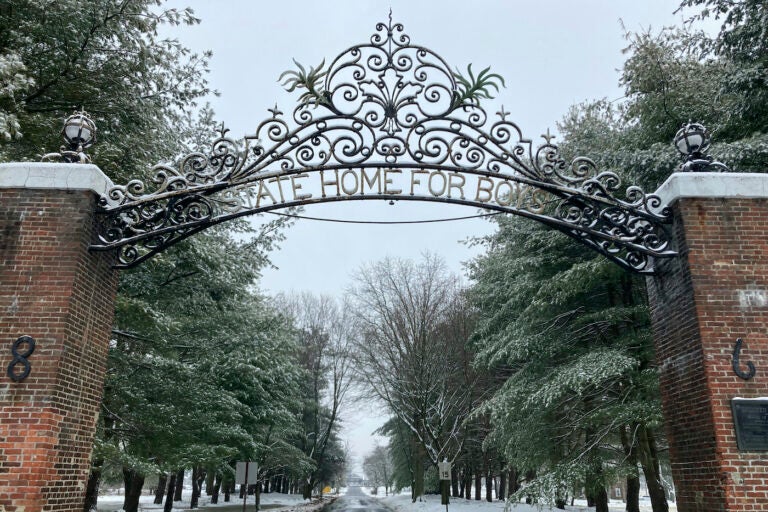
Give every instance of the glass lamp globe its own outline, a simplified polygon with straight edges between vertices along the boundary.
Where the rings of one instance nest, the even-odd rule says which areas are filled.
[[[84,149],[90,147],[96,140],[96,127],[94,122],[88,117],[86,112],[76,112],[66,120],[64,126],[62,134],[66,142],[71,148],[76,149],[80,148]]]
[[[696,123],[688,123],[678,131],[674,138],[674,143],[680,153],[687,156],[697,153],[701,153],[705,151],[709,145],[710,139],[706,129],[702,124]]]

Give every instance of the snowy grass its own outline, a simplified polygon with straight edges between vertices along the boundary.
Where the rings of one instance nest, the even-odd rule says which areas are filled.
[[[316,500],[309,502],[305,500],[299,495],[288,495],[277,493],[269,493],[261,495],[261,510],[269,512],[317,512],[330,501],[333,497],[326,498],[322,501]],[[229,503],[223,503],[223,495],[220,495],[218,504],[210,504],[210,497],[203,495],[199,501],[199,509],[216,510],[220,512],[241,512],[243,505],[243,500],[233,496]],[[103,495],[98,498],[98,512],[122,512],[123,495]],[[153,504],[154,495],[143,495],[140,499],[140,511],[163,511],[163,505]],[[174,503],[173,512],[190,511],[190,492],[184,492],[181,501]],[[252,512],[254,508],[253,496],[249,496],[246,503],[246,512]]]
[[[490,502],[452,498],[447,512],[561,512],[553,507],[518,503]],[[364,493],[379,500],[394,512],[446,512],[445,506],[440,504],[440,497],[436,495],[428,495],[420,502],[412,503],[409,492],[397,495],[384,496],[384,489],[380,487],[378,495],[372,495],[369,488],[360,487]],[[323,501],[315,500],[308,502],[299,495],[288,495],[277,493],[262,494],[261,500],[262,510],[266,512],[318,512],[336,496],[326,497]],[[220,496],[220,503],[215,505],[209,503],[210,498],[204,495],[200,499],[200,509],[216,510],[218,512],[242,512],[242,500],[233,498],[229,503],[223,503],[223,496]],[[99,497],[98,508],[99,512],[121,512],[123,496],[108,495]],[[147,495],[141,497],[140,511],[162,511],[163,505],[153,505],[153,496]],[[596,509],[587,506],[584,500],[575,500],[574,506],[567,506],[565,510],[569,512],[592,512]],[[181,502],[174,503],[173,512],[189,511],[190,495],[186,491]],[[610,512],[624,512],[626,506],[622,501],[610,501]],[[642,512],[652,512],[650,501],[641,500],[640,508]],[[254,508],[253,496],[249,496],[247,503],[247,511],[252,512]],[[676,512],[675,504],[670,503],[669,512]],[[339,495],[346,495],[346,489],[341,489]]]
[[[496,501],[492,502],[469,500],[461,498],[452,498],[448,507],[448,512],[560,512],[560,510],[550,506],[534,505],[527,505],[523,503],[507,503]],[[410,493],[406,493],[387,497],[383,497],[384,491],[380,487],[378,495],[371,495],[369,489],[363,489],[365,493],[379,499],[395,512],[446,512],[446,507],[440,503],[440,496],[430,495],[424,497],[424,501],[411,503]],[[586,507],[586,500],[575,500],[574,506],[567,506],[565,510],[571,512],[594,512],[594,507]],[[624,502],[612,500],[610,504],[610,512],[625,512],[625,506]],[[641,500],[640,510],[644,512],[652,512],[650,501]],[[675,505],[670,503],[669,512],[677,511]]]

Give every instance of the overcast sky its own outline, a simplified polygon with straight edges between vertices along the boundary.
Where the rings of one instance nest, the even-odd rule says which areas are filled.
[[[475,71],[489,66],[506,79],[506,86],[494,100],[484,102],[486,112],[494,113],[503,105],[525,136],[536,142],[549,127],[556,134],[556,124],[573,104],[604,97],[619,102],[623,94],[618,82],[626,45],[625,29],[634,32],[682,24],[682,15],[673,13],[679,2],[658,0],[551,0],[547,1],[365,0],[282,1],[186,0],[170,3],[174,6],[191,6],[203,23],[172,32],[187,46],[196,51],[213,50],[209,82],[221,95],[210,100],[218,116],[231,130],[230,135],[237,138],[252,133],[276,103],[287,114],[294,109],[297,95],[285,93],[276,80],[281,73],[294,67],[292,58],[305,65],[316,65],[324,58],[327,62],[352,45],[368,42],[377,22],[386,22],[391,7],[394,21],[402,23],[413,44],[428,47],[443,57],[452,67],[464,70],[472,62]],[[390,256],[417,258],[424,250],[442,254],[450,268],[461,275],[463,263],[476,253],[459,241],[491,232],[492,224],[479,220],[408,226],[343,225],[302,220],[288,231],[285,243],[271,256],[278,269],[265,272],[262,285],[269,292],[300,290],[341,295],[349,281],[349,274],[361,264]],[[439,204],[399,202],[393,206],[368,201],[314,206],[305,211],[307,215],[344,219],[385,220],[433,219],[475,214],[472,208]],[[372,444],[370,434],[380,420],[374,411],[347,415],[347,436],[357,455],[367,451]]]

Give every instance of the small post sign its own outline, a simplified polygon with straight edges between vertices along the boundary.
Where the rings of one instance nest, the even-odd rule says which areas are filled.
[[[243,462],[241,461],[236,463],[236,474],[235,478],[237,484],[248,485],[254,485],[257,483],[258,473],[258,464],[255,462]]]
[[[245,489],[243,495],[243,512],[245,512],[248,490],[248,486],[255,485],[258,481],[258,464],[255,462],[250,462],[238,461],[236,464],[236,471],[235,480],[236,484],[244,485]]]
[[[451,470],[452,466],[450,462],[446,461],[438,463],[439,477],[440,480],[446,480],[451,481]]]
[[[448,511],[449,497],[449,492],[451,477],[451,463],[446,460],[442,462],[438,463],[438,468],[441,490],[441,504],[446,505],[446,512]]]

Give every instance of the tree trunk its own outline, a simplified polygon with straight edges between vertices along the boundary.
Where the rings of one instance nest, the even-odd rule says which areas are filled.
[[[626,479],[626,512],[640,512],[639,504],[640,484],[639,477],[630,475]]]
[[[214,477],[213,484],[211,487],[211,504],[218,504],[219,495],[222,483],[222,474],[218,471],[215,472],[211,471]],[[206,490],[208,487],[206,484]]]
[[[585,487],[587,495],[588,506],[596,506],[596,512],[608,512],[607,507],[608,495],[607,497],[606,486],[603,461],[602,462],[595,452],[589,453],[590,448],[597,445],[593,443],[595,434],[593,430],[589,428],[585,431],[584,445],[584,449],[587,450],[589,463],[588,468],[585,474]],[[592,410],[592,397],[584,400],[585,410]],[[594,505],[589,505],[591,499]]]
[[[200,466],[198,468],[197,480],[196,478],[197,484],[197,495],[198,501],[202,495],[203,485],[205,481],[207,473],[204,467]],[[195,484],[193,479],[193,490]]]
[[[234,487],[234,483],[229,481],[225,481],[227,482],[223,485],[224,498],[224,502],[230,502],[231,496],[232,491],[233,493]]]
[[[467,466],[464,473],[464,497],[468,500],[472,499],[471,495],[472,483],[472,473],[471,469]]]
[[[422,501],[422,497],[424,496],[424,472],[423,453],[423,449],[421,445],[418,441],[414,441],[415,445],[415,450],[413,450],[414,464],[413,463],[414,479],[414,490],[413,501]]]
[[[84,512],[90,512],[96,510],[98,498],[98,494],[102,473],[104,459],[98,459],[93,462],[89,476],[86,491],[84,506]]]
[[[217,472],[213,468],[209,468],[206,472],[206,483],[205,481],[206,495],[211,497],[213,493],[213,488],[215,484],[215,480],[217,476]]]
[[[624,449],[627,464],[633,468],[633,472],[626,476],[626,493],[625,497],[626,507],[626,512],[640,512],[639,505],[640,479],[636,473],[636,469],[638,464],[636,447],[631,444],[628,428],[631,433],[631,425],[621,427],[620,435],[622,445]],[[633,433],[632,438],[635,437]]]
[[[482,478],[480,470],[476,470],[474,475],[475,485],[475,500],[480,502],[482,491]]]
[[[493,502],[493,490],[494,478],[491,472],[490,465],[486,460],[485,483],[486,492],[485,494],[485,498],[487,502]]]
[[[451,475],[451,495],[455,498],[459,497],[459,473],[456,467],[453,465]]]
[[[562,510],[564,510],[567,503],[568,493],[566,484],[559,484],[556,490],[555,503],[555,508]]]
[[[184,469],[180,469],[177,473],[176,477],[176,481],[174,493],[173,498],[174,501],[182,501],[182,495],[184,480],[185,473]]]
[[[255,504],[255,510],[258,512],[260,509],[261,488],[261,484],[256,483],[254,490]]]
[[[506,476],[506,472],[502,470],[499,476],[499,483],[498,500],[503,501],[506,499],[506,491],[507,485]]]
[[[198,507],[199,499],[199,491],[197,483],[198,479],[198,467],[196,466],[192,468],[191,482],[192,480],[192,492],[190,500],[190,509],[194,509]]]
[[[594,496],[596,509],[595,512],[609,512],[608,503],[608,495],[606,490],[604,486],[600,486],[596,491]]]
[[[519,476],[518,472],[516,468],[511,468],[509,471],[509,478],[508,487],[510,495],[517,492],[520,487],[519,480]]]
[[[646,483],[651,501],[653,512],[668,512],[668,505],[664,488],[661,479],[659,461],[656,446],[655,439],[652,432],[644,425],[639,425],[637,430],[638,432],[638,457],[646,479]]]
[[[123,467],[123,475],[125,490],[125,495],[123,507],[125,512],[137,512],[142,489],[144,481],[144,476],[131,469]]]
[[[167,473],[163,472],[158,477],[158,483],[155,491],[154,504],[162,504],[166,489],[168,477]]]
[[[170,473],[168,480],[168,484],[166,498],[163,510],[166,512],[171,512],[173,507],[173,500],[174,492],[176,487],[177,473]]]
[[[526,482],[529,482],[536,478],[536,471],[534,470],[530,470],[526,472],[525,476]],[[528,504],[533,504],[534,500],[532,496],[529,494],[527,495],[526,496],[525,503]]]
[[[190,509],[197,508],[199,503],[199,498],[201,494],[201,489],[205,476],[205,474],[201,467],[197,466],[193,467],[192,474],[192,493],[190,505]]]

